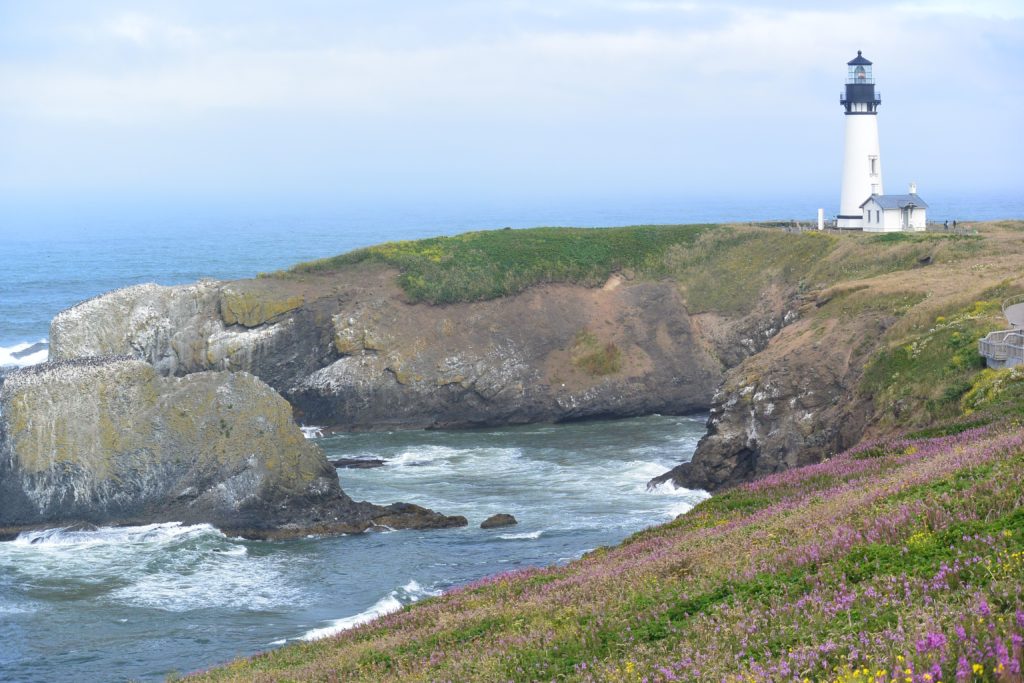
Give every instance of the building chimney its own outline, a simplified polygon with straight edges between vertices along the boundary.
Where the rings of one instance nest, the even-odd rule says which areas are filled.
[[[909,193],[912,194],[916,194],[917,192],[917,188],[916,183],[912,182],[909,185]]]

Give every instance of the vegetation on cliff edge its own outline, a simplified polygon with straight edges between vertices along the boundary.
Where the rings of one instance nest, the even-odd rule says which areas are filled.
[[[598,287],[614,272],[630,271],[640,278],[673,278],[681,284],[690,312],[744,313],[752,309],[765,285],[776,283],[807,290],[848,280],[917,267],[922,261],[939,262],[972,253],[980,247],[976,238],[929,234],[903,240],[879,240],[861,235],[835,235],[812,231],[792,233],[783,230],[733,225],[670,225],[611,228],[542,228],[472,232],[454,236],[387,243],[297,265],[272,277],[291,277],[342,270],[360,263],[379,263],[399,270],[398,282],[410,301],[440,304],[490,299],[515,294],[542,283],[567,283]]]
[[[870,358],[858,389],[862,395],[872,397],[878,417],[876,430],[922,426],[968,424],[975,425],[1008,417],[1024,417],[1024,400],[1017,381],[1002,379],[1011,375],[1010,371],[985,370],[985,360],[978,352],[978,339],[989,332],[1006,326],[999,303],[1020,288],[1005,282],[982,293],[982,298],[967,305],[949,308],[933,318],[924,328],[898,337]]]

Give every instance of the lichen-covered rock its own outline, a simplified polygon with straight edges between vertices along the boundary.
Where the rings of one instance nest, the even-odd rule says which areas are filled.
[[[278,318],[284,314],[297,308],[303,304],[303,297],[299,295],[285,295],[279,298],[245,288],[227,286],[222,289],[220,301],[220,309],[221,319],[228,325],[241,325],[248,328],[256,327]]]
[[[289,404],[264,383],[248,373],[201,372],[178,378],[160,376],[150,364],[127,358],[88,358],[47,363],[8,374],[0,395],[0,528],[74,521],[101,523],[137,523],[158,521],[207,522],[223,529],[252,536],[361,531],[374,523],[373,518],[395,514],[395,510],[353,501],[342,492],[334,469],[294,424]],[[435,514],[429,526],[460,523]]]
[[[178,375],[207,369],[223,369],[208,362],[206,339],[224,329],[221,320],[210,313],[216,311],[220,295],[220,284],[213,281],[203,281],[195,284],[172,287],[144,284],[114,291],[79,304],[58,314],[50,324],[50,358],[55,361],[114,355],[130,356],[149,362],[162,375]]]
[[[337,429],[456,427],[640,415],[655,412],[677,414],[706,409],[721,378],[722,362],[691,321],[673,282],[638,282],[600,289],[551,284],[498,300],[439,306],[405,303],[392,271],[370,268],[348,272],[171,287],[146,285],[115,292],[74,307],[55,318],[51,334],[58,359],[95,354],[127,354],[151,363],[161,375],[179,375],[206,370],[246,371],[260,377],[289,401],[300,421]],[[584,336],[597,349],[615,349],[615,364],[597,373],[578,363],[574,350]]]

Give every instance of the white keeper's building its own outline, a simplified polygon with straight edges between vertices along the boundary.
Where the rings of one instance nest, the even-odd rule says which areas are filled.
[[[914,231],[926,231],[926,203],[917,194],[915,185],[911,183],[909,193],[901,195],[879,195],[873,194],[860,206],[863,212],[862,225],[864,231],[875,232]]]

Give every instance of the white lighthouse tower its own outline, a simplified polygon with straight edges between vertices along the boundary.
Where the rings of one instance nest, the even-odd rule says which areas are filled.
[[[877,110],[881,102],[880,94],[876,93],[871,63],[858,50],[857,57],[848,62],[848,75],[844,92],[839,101],[845,110],[845,145],[840,209],[837,219],[837,228],[863,229],[863,214],[862,205],[870,196],[883,194],[877,119]]]

